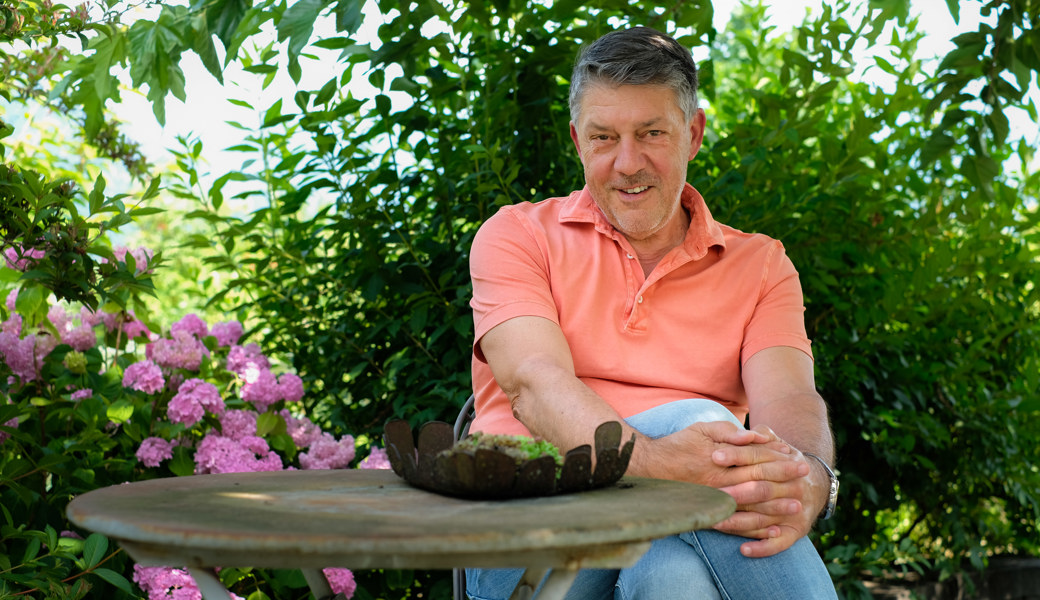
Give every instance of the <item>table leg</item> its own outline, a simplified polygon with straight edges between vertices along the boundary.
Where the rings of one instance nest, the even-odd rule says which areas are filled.
[[[204,600],[231,600],[231,594],[211,569],[193,568],[189,567],[188,570],[199,589],[201,595]]]
[[[532,569],[530,568],[525,570],[521,578],[510,597],[509,600],[530,600],[534,597],[534,592],[545,575],[549,571],[546,569]]]
[[[321,569],[300,569],[313,595],[316,600],[323,600],[330,599],[334,597],[333,591],[330,586],[327,579]]]
[[[537,597],[537,600],[563,600],[572,585],[580,570],[574,569],[558,568],[551,571],[545,581]]]
[[[508,600],[530,600],[534,598],[538,600],[563,600],[578,574],[579,570],[575,569],[558,568],[553,570],[541,569],[527,569]],[[544,577],[545,581],[539,591],[538,587]],[[533,594],[538,590],[537,597]]]

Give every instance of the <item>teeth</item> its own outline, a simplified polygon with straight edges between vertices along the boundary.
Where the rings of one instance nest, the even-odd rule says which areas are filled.
[[[634,188],[621,190],[626,193],[631,194],[635,194],[640,193],[650,188],[648,186],[642,186]]]

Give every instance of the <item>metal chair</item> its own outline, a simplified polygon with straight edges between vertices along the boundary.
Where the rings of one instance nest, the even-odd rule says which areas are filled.
[[[471,423],[475,416],[475,411],[474,407],[475,397],[471,394],[464,404],[458,416],[454,425],[454,438],[456,442],[464,438],[468,435]],[[466,589],[465,570],[461,568],[456,568],[452,570],[453,586],[453,600],[467,600],[465,591]]]

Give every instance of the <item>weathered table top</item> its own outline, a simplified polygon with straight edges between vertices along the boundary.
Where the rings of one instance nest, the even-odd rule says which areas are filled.
[[[455,499],[412,488],[389,470],[310,470],[175,477],[107,487],[74,498],[66,512],[75,524],[117,540],[141,564],[201,567],[319,568],[337,566],[359,569],[374,568],[534,567],[543,568],[626,567],[635,563],[648,546],[647,541],[681,532],[708,527],[732,514],[735,504],[729,495],[704,486],[656,479],[626,478],[614,486],[576,494],[501,501],[479,501]]]

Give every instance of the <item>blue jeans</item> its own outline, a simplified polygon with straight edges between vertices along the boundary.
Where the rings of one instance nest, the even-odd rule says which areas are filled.
[[[808,538],[802,538],[787,550],[767,558],[746,558],[738,551],[745,538],[709,529],[685,533],[654,541],[649,551],[632,567],[620,570],[588,569],[580,571],[565,600],[741,600],[762,598],[800,600],[837,599],[834,587],[824,564]],[[730,412],[716,402],[702,399],[689,399],[662,405],[625,419],[628,424],[651,438],[663,437],[681,430],[697,422],[727,420],[743,427]],[[506,600],[522,577],[523,569],[467,569],[467,596],[473,600]]]

